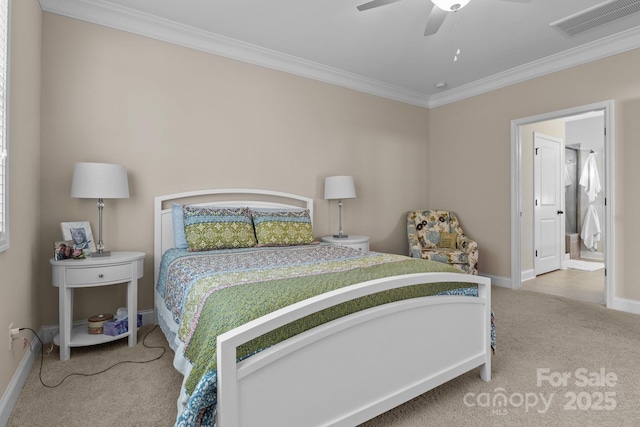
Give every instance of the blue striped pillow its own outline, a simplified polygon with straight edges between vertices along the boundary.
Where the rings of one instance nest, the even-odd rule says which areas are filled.
[[[199,251],[232,248],[243,248],[252,247],[257,244],[250,212],[248,208],[219,208],[183,206],[183,217],[186,240],[190,251]]]

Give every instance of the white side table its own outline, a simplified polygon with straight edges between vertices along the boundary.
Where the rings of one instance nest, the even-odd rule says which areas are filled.
[[[135,346],[137,342],[137,280],[143,276],[143,261],[146,255],[141,252],[121,252],[113,251],[110,256],[88,258],[81,260],[72,259],[56,261],[53,257],[50,261],[52,268],[52,285],[59,288],[59,334],[54,339],[54,343],[60,346],[60,361],[70,359],[70,347],[87,346],[117,340],[128,336],[128,346]],[[73,292],[75,288],[84,288],[111,285],[127,282],[128,332],[115,336],[111,336],[103,334],[93,335],[89,334],[85,324],[72,327],[73,317]]]
[[[325,242],[338,245],[350,247],[357,249],[365,253],[369,251],[369,236],[349,235],[348,237],[342,238],[337,238],[333,236],[325,236],[320,239]]]

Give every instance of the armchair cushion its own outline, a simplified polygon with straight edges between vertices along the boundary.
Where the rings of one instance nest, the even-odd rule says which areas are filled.
[[[439,237],[440,237],[439,243],[437,244],[438,248],[455,249],[457,248],[457,233],[453,233],[441,232]]]
[[[422,252],[422,258],[444,263],[453,264],[464,264],[468,263],[468,254],[462,250],[442,248],[435,248],[435,249]]]
[[[478,243],[465,235],[454,212],[445,210],[424,210],[422,211],[412,211],[407,214],[407,227],[410,255],[416,258],[428,259],[449,264],[468,274],[477,274],[478,252]]]

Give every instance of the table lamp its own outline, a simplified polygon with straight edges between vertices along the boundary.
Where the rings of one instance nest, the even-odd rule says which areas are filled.
[[[348,238],[348,235],[343,234],[342,223],[342,200],[345,199],[356,198],[356,194],[353,176],[332,176],[325,178],[325,191],[324,198],[329,200],[338,199],[339,201],[338,205],[339,209],[339,229],[338,234],[332,236],[335,238]]]
[[[97,163],[79,162],[75,164],[71,190],[71,197],[78,198],[92,198],[97,199],[97,204],[99,215],[99,239],[96,253],[91,253],[91,256],[109,256],[111,251],[104,251],[104,244],[102,238],[102,217],[104,205],[103,199],[120,198],[129,198],[129,189],[128,185],[127,172],[124,166],[115,164]]]

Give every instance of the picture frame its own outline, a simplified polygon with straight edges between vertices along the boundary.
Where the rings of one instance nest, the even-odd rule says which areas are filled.
[[[90,224],[88,221],[80,221],[76,222],[62,222],[61,225],[63,240],[68,241],[72,241],[72,258],[81,258],[89,256],[92,253],[96,252],[96,248]]]
[[[72,258],[72,254],[73,240],[64,240],[62,241],[54,241],[54,254],[53,258],[57,261],[64,260]]]

